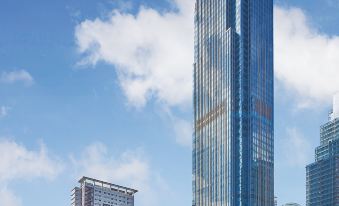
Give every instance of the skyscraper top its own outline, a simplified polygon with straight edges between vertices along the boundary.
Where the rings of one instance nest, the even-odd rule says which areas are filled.
[[[333,98],[333,107],[332,112],[330,116],[330,119],[331,121],[337,118],[339,118],[339,92],[335,94]]]

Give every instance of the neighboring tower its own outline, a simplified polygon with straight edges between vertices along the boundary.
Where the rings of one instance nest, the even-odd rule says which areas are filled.
[[[320,146],[316,148],[315,153],[315,163],[311,164],[306,167],[306,206],[318,206],[322,205],[335,206],[339,205],[339,94],[334,96],[333,104],[333,108],[332,112],[329,116],[329,122],[321,126],[320,133]]]
[[[86,177],[79,179],[80,187],[76,187],[72,190],[71,199],[71,206],[134,206],[134,194],[138,191],[136,190],[121,186],[102,181]]]
[[[274,206],[274,165],[273,82],[273,0],[196,0],[195,9],[195,45],[194,74],[194,118],[193,157],[193,202],[194,206]]]

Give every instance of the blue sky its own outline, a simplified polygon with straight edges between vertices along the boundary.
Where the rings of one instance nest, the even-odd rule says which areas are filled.
[[[64,1],[33,1],[2,0],[0,10],[0,181],[0,205],[8,206],[43,205],[48,201],[50,206],[69,205],[70,191],[81,175],[88,175],[136,188],[140,191],[136,196],[136,205],[145,206],[160,205],[191,205],[191,156],[190,139],[192,112],[191,99],[191,67],[193,59],[192,0],[167,1],[153,0],[133,0],[129,1],[109,0],[85,1],[74,0]],[[276,72],[275,103],[275,189],[280,204],[292,201],[305,204],[305,165],[313,160],[313,151],[319,141],[319,126],[326,122],[331,106],[331,97],[339,88],[338,78],[339,32],[339,1],[333,0],[289,0],[275,2],[275,68]]]

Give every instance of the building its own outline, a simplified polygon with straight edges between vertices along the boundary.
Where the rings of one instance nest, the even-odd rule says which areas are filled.
[[[281,206],[302,206],[296,203],[288,203]]]
[[[274,206],[278,206],[278,198],[276,197],[274,197]]]
[[[333,111],[330,113],[328,122],[321,126],[320,131],[320,146],[317,147],[315,151],[315,162],[311,164],[306,167],[306,205],[311,206],[328,205],[330,206],[339,205],[339,94],[334,96],[333,105]]]
[[[194,91],[193,97],[194,107],[193,166],[192,173],[193,197],[192,206],[208,206],[212,205],[225,206],[274,206],[274,171],[273,100],[273,0],[196,0],[195,9],[195,30]]]
[[[134,206],[134,194],[138,191],[133,189],[117,185],[87,177],[84,177],[79,180],[80,186],[73,189],[71,195],[71,206]]]

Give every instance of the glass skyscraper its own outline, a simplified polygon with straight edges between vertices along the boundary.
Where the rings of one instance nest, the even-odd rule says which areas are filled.
[[[316,148],[315,153],[315,162],[311,164],[306,167],[306,200],[307,206],[330,206],[339,205],[339,94],[334,97],[333,110],[329,117],[329,122],[321,126],[320,133],[320,146]]]
[[[193,206],[274,206],[274,172],[273,87],[273,0],[196,0],[195,9],[195,49],[194,72],[194,126],[193,149],[193,202]]]

